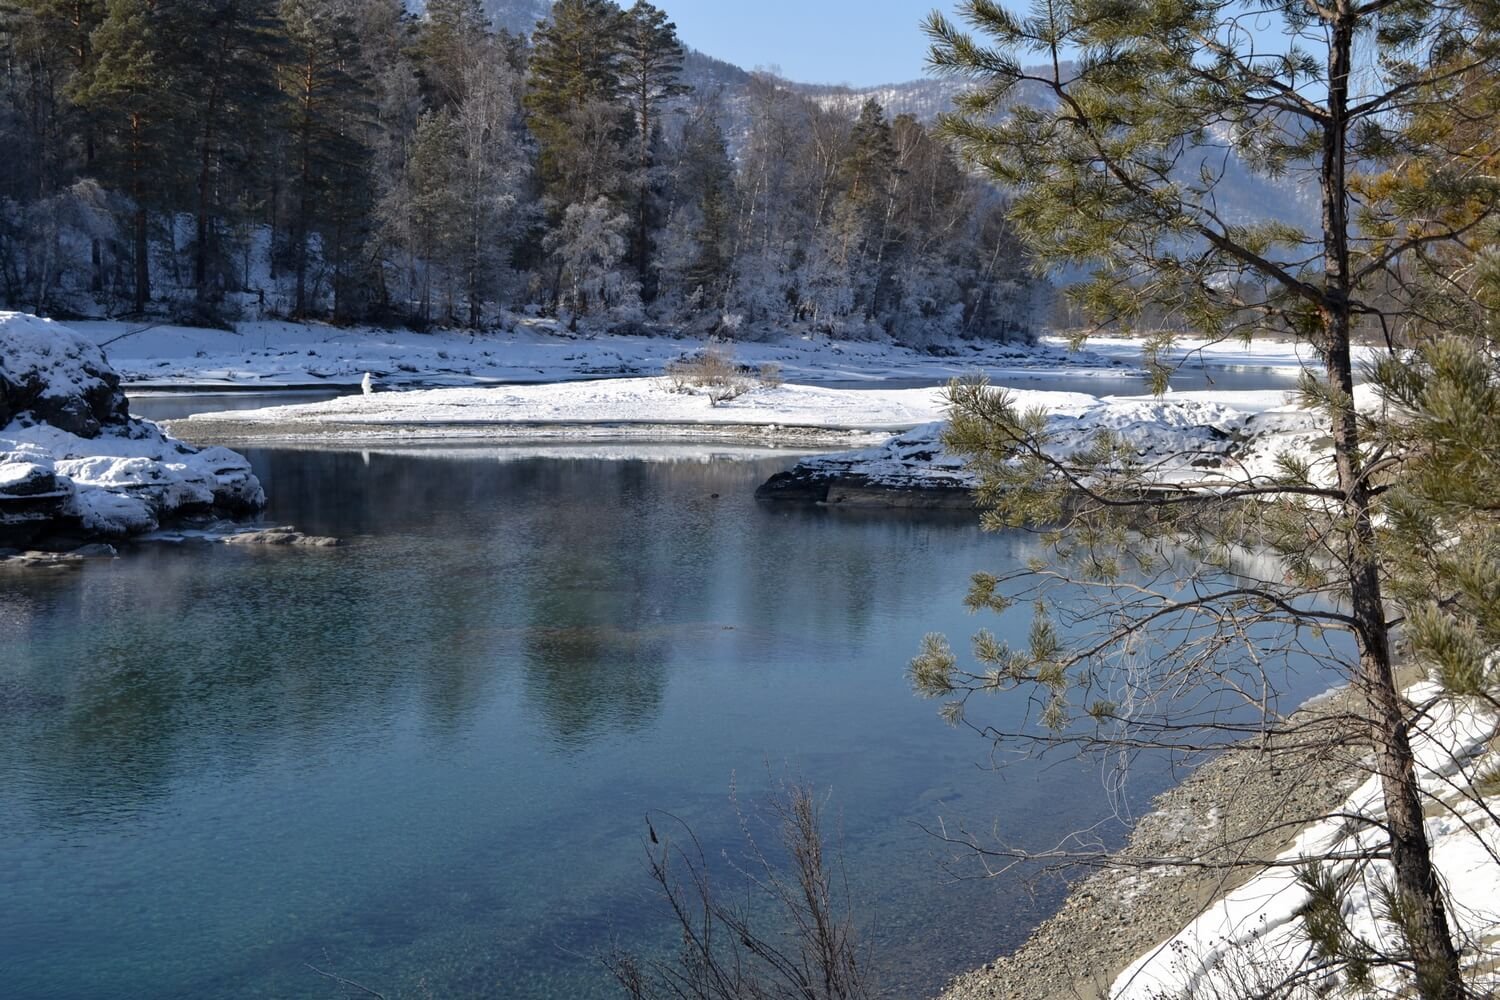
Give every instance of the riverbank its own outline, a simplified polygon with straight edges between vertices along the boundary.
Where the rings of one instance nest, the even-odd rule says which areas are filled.
[[[797,384],[752,385],[731,399],[716,400],[707,389],[684,388],[669,378],[630,378],[596,382],[379,392],[306,404],[198,414],[169,423],[181,434],[204,443],[268,442],[357,446],[384,440],[748,440],[760,445],[862,447],[858,452],[832,455],[808,466],[867,474],[873,482],[900,485],[925,480],[969,485],[960,460],[943,454],[938,437],[947,409],[946,388],[847,389]],[[1007,389],[1018,408],[1046,411],[1050,434],[1059,452],[1084,447],[1096,434],[1106,431],[1135,446],[1142,459],[1163,461],[1162,474],[1171,476],[1237,462],[1248,473],[1247,460],[1274,445],[1310,447],[1317,432],[1312,415],[1291,405],[1287,391],[1266,390],[1177,393],[1164,396],[1096,396],[1077,392]]]
[[[1290,721],[1300,727],[1296,742],[1319,745],[1288,749],[1289,738],[1274,738],[1265,746],[1241,745],[1212,758],[1154,801],[1154,811],[1141,819],[1121,852],[1092,862],[1097,869],[1074,885],[1058,913],[1041,924],[1018,950],[957,978],[942,992],[940,1000],[1108,1000],[1110,987],[1127,966],[1177,933],[1227,891],[1247,883],[1257,872],[1253,859],[1271,859],[1291,844],[1298,830],[1335,810],[1365,776],[1367,747],[1349,738],[1339,718],[1348,705],[1349,692],[1343,690],[1295,714]],[[1202,867],[1164,867],[1162,861],[1189,858],[1204,862]]]
[[[500,329],[482,332],[393,330],[267,320],[242,323],[230,330],[118,321],[78,321],[70,325],[106,352],[126,383],[134,388],[269,389],[358,387],[367,372],[388,386],[409,387],[505,383],[518,384],[659,375],[669,363],[705,347],[703,340],[670,335],[574,334],[548,319],[513,317]],[[1143,377],[1140,337],[1092,338],[1081,351],[1071,351],[1063,337],[1039,336],[1034,344],[979,344],[963,341],[922,350],[885,343],[788,334],[755,341],[718,342],[715,346],[752,370],[775,365],[789,381],[824,384],[940,383],[983,370],[994,379],[1066,377],[1104,381]],[[1200,376],[1191,388],[1205,388],[1229,370],[1276,372],[1290,380],[1315,358],[1308,348],[1271,340],[1214,342],[1184,336],[1166,360]]]
[[[1298,912],[1307,895],[1298,883],[1296,865],[1303,857],[1377,855],[1381,846],[1378,825],[1349,822],[1356,815],[1378,822],[1384,810],[1369,747],[1352,726],[1358,696],[1344,687],[1295,712],[1279,736],[1236,746],[1212,759],[1155,801],[1155,810],[1140,821],[1123,850],[1094,862],[1099,869],[1074,886],[1059,913],[1039,926],[1018,951],[953,980],[939,1000],[1158,1000],[1165,997],[1254,995],[1310,959]],[[1426,803],[1434,861],[1447,886],[1458,933],[1481,988],[1494,988],[1500,952],[1500,868],[1493,860],[1500,848],[1492,791],[1477,791],[1496,764],[1497,717],[1491,708],[1478,702],[1442,698],[1436,684],[1418,680],[1405,691],[1409,701],[1420,706],[1413,744]],[[1388,952],[1401,948],[1395,930],[1377,918],[1380,883],[1389,864],[1376,859],[1355,873],[1345,900],[1345,919],[1354,934]],[[1375,982],[1385,989],[1400,990],[1389,969],[1376,969]]]

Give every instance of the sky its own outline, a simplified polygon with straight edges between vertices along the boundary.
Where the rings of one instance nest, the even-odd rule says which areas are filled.
[[[776,69],[787,78],[801,82],[862,86],[911,80],[923,76],[928,44],[918,25],[935,6],[951,13],[956,4],[949,0],[655,0],[678,26],[679,37],[690,47],[748,69]]]

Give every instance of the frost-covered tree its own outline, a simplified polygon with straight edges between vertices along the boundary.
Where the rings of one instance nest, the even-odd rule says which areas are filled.
[[[442,301],[441,320],[480,327],[486,306],[499,296],[517,240],[528,219],[529,148],[519,109],[521,77],[496,39],[484,44],[470,42],[462,61],[450,68],[458,75],[452,87],[454,99],[422,115],[398,178],[382,202],[383,229],[396,253],[397,286],[412,290],[414,317],[424,324],[433,321],[434,290]]]
[[[662,115],[672,102],[690,92],[691,88],[680,82],[684,50],[677,37],[675,26],[663,11],[646,0],[637,0],[626,12],[621,38],[620,68],[623,94],[635,119],[635,226],[632,238],[631,256],[643,285],[651,284],[651,235],[654,224],[653,211],[657,176],[657,152],[663,132]]]
[[[577,330],[580,317],[602,314],[632,315],[639,307],[639,287],[625,264],[631,221],[628,216],[615,211],[608,199],[600,198],[591,203],[570,205],[565,212],[562,225],[546,238],[545,247],[552,255],[558,269],[561,292],[560,305],[568,311],[570,329]]]
[[[674,310],[680,321],[690,323],[703,316],[715,327],[722,318],[725,296],[733,276],[735,171],[715,107],[702,107],[684,125],[673,159],[669,182],[669,218],[660,242],[656,265],[664,305]]]

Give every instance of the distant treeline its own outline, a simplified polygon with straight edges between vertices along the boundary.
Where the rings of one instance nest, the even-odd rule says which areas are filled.
[[[561,0],[529,39],[492,29],[476,0],[430,0],[416,17],[398,0],[0,0],[0,296],[12,306],[55,315],[161,315],[184,321],[221,322],[252,315],[483,328],[511,310],[603,325],[660,324],[728,334],[789,327],[848,337],[888,335],[913,344],[1023,335],[1045,289],[1029,275],[996,193],[963,171],[948,148],[912,117],[890,118],[872,101],[855,116],[821,107],[768,76],[695,91],[683,83],[683,49],[664,13],[645,1],[624,10],[607,0]]]

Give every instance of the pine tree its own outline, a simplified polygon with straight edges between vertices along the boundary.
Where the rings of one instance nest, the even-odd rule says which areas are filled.
[[[180,111],[175,102],[182,92],[173,85],[174,62],[173,41],[181,36],[173,30],[171,6],[160,7],[150,0],[108,0],[105,17],[91,36],[95,57],[89,75],[78,81],[74,99],[98,117],[109,144],[104,173],[119,184],[129,198],[134,313],[143,314],[152,295],[149,228],[151,207],[170,186],[171,178],[164,151],[172,138],[170,125]]]
[[[1415,992],[1425,1000],[1458,1000],[1468,995],[1429,845],[1412,751],[1410,710],[1396,685],[1395,634],[1386,606],[1392,580],[1379,526],[1390,516],[1388,479],[1402,471],[1356,408],[1351,345],[1358,317],[1382,317],[1388,326],[1413,314],[1379,301],[1384,274],[1459,238],[1497,206],[1494,175],[1444,170],[1437,184],[1391,184],[1351,216],[1358,172],[1408,157],[1431,140],[1430,109],[1456,108],[1466,80],[1494,73],[1499,59],[1492,8],[1412,1],[1394,13],[1385,1],[1248,4],[1289,42],[1268,51],[1239,27],[1240,8],[1203,0],[1077,2],[1042,6],[1024,20],[985,0],[967,0],[960,13],[991,42],[981,46],[938,14],[929,21],[934,65],[977,83],[943,127],[971,161],[1015,193],[1011,221],[1042,263],[1092,271],[1076,296],[1100,321],[1130,322],[1163,312],[1213,337],[1272,328],[1311,343],[1321,361],[1321,378],[1304,380],[1305,399],[1325,416],[1331,447],[1326,469],[1289,461],[1273,474],[1225,472],[1164,490],[1126,447],[1106,437],[1075,455],[1049,453],[1044,421],[980,386],[956,388],[950,442],[983,472],[987,525],[1045,526],[1054,545],[1053,571],[1107,584],[1128,564],[1149,565],[1179,542],[1205,560],[1193,574],[1194,596],[1160,594],[1159,606],[1122,608],[1099,656],[1066,648],[1044,608],[1031,650],[1000,650],[992,640],[976,647],[985,668],[956,686],[953,657],[934,644],[914,664],[920,686],[929,692],[1039,687],[1050,725],[1066,728],[1080,687],[1108,686],[1109,654],[1143,629],[1182,613],[1248,634],[1276,624],[1297,636],[1325,628],[1349,633],[1355,652],[1350,667],[1381,780],[1394,881],[1389,893],[1404,933]],[[1229,149],[1263,175],[1301,174],[1320,199],[1321,225],[1307,234],[1276,220],[1226,220],[1215,199]],[[1285,577],[1224,585],[1218,573],[1228,546],[1262,538],[1287,562]],[[973,608],[1004,607],[1007,595],[994,577],[981,577],[969,599]],[[1142,725],[1103,700],[1087,712],[1101,724]],[[1154,337],[1152,357],[1161,378],[1170,337]],[[1422,353],[1433,372],[1448,365],[1440,349]],[[1355,73],[1356,39],[1372,48]],[[1046,61],[1044,69],[1023,69],[1028,57]]]
[[[437,108],[459,101],[464,95],[464,74],[477,58],[479,51],[489,46],[491,33],[490,23],[478,0],[427,0],[415,48],[429,107]]]
[[[0,82],[0,138],[9,154],[9,169],[0,175],[0,199],[14,207],[0,226],[0,271],[4,276],[7,298],[14,302],[27,293],[33,309],[47,309],[57,268],[33,266],[35,259],[54,260],[61,258],[59,193],[96,172],[97,126],[93,113],[72,99],[92,75],[94,59],[93,33],[105,16],[104,0],[6,0],[0,4],[0,56],[4,63]],[[102,291],[104,280],[102,241],[96,233],[91,242],[89,283],[94,292]]]
[[[182,5],[184,15],[173,26],[176,37],[169,40],[179,65],[173,75],[180,89],[178,132],[186,133],[194,161],[184,166],[195,176],[192,182],[195,223],[192,282],[200,305],[210,297],[214,282],[210,264],[221,257],[216,244],[229,207],[224,201],[235,187],[248,188],[256,144],[263,141],[274,115],[280,111],[275,77],[282,27],[277,16],[276,0],[209,0]]]
[[[650,299],[652,205],[654,200],[652,178],[662,127],[661,115],[669,104],[691,92],[691,88],[680,82],[684,53],[674,25],[664,12],[645,0],[638,0],[625,13],[620,64],[624,93],[635,119],[637,186],[634,211],[635,221],[631,258]]]
[[[280,14],[287,30],[288,56],[282,67],[282,87],[288,98],[289,116],[286,124],[291,212],[289,248],[295,279],[293,314],[300,317],[312,314],[311,267],[314,261],[312,239],[319,236],[322,260],[331,267],[335,319],[348,318],[352,307],[353,280],[361,247],[371,225],[373,199],[367,131],[371,110],[367,101],[369,87],[350,10],[338,0],[281,0]]]
[[[721,309],[723,296],[732,276],[732,205],[734,193],[734,174],[726,140],[717,118],[710,117],[691,124],[685,131],[683,141],[691,168],[687,182],[690,190],[696,193],[697,223],[693,232],[694,255],[684,277],[691,291],[702,290],[704,306]]]
[[[885,271],[895,207],[897,156],[890,125],[880,104],[872,99],[864,103],[850,135],[850,152],[840,168],[845,192],[840,200],[835,227],[841,245],[839,255],[848,270],[855,306],[871,318],[878,312],[888,276]]]
[[[540,23],[534,36],[526,104],[529,126],[539,148],[539,175],[544,195],[550,200],[555,218],[573,204],[590,204],[600,197],[618,198],[622,194],[634,124],[623,94],[621,38],[626,24],[624,13],[608,0],[558,0],[549,21]]]

